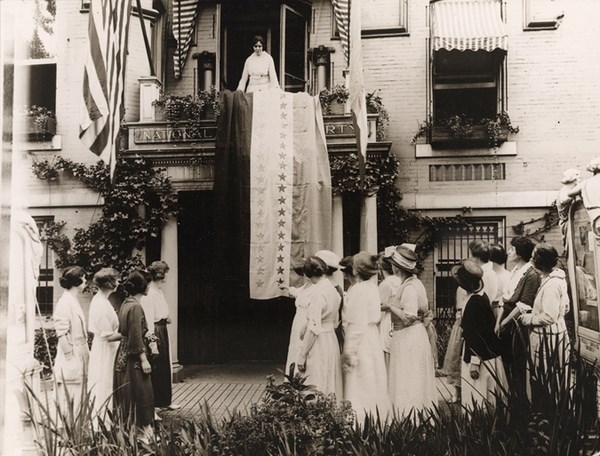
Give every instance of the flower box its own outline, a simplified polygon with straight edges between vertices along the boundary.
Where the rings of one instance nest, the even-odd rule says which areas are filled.
[[[332,100],[330,104],[330,108],[328,113],[326,114],[335,115],[341,115],[345,114],[346,103],[342,103],[336,100]]]
[[[38,117],[25,116],[24,121],[23,132],[26,138],[31,141],[44,141],[51,140],[56,132],[56,120],[51,117],[45,117],[41,119]]]
[[[478,125],[476,126],[472,126],[472,133],[468,136],[457,138],[453,133],[450,127],[444,126],[433,126],[431,130],[431,135],[430,142],[432,146],[457,148],[464,147],[473,147],[490,146],[490,138],[486,126]],[[499,144],[507,141],[509,132],[507,127],[503,127],[498,139]]]

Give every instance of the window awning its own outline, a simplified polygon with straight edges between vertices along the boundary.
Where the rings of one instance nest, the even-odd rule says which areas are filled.
[[[508,47],[508,37],[505,25],[501,17],[500,7],[501,3],[495,0],[454,0],[446,1],[442,0],[431,4],[432,44],[434,52],[442,49],[463,51],[468,50],[477,51],[482,50],[490,52],[496,49],[502,49],[506,51]]]

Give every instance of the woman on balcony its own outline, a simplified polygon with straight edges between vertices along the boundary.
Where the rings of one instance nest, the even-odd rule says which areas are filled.
[[[243,69],[242,76],[238,85],[237,90],[245,91],[249,93],[275,88],[279,88],[279,85],[273,59],[264,49],[264,40],[262,36],[258,35],[253,38],[253,46],[254,52],[247,58]]]

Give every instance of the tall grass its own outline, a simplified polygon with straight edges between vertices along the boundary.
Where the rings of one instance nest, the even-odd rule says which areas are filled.
[[[102,418],[94,415],[93,399],[84,391],[80,400],[82,407],[74,411],[74,401],[69,400],[70,406],[66,411],[57,408],[48,397],[33,397],[38,412],[33,414],[37,438],[35,443],[43,455],[209,455],[228,456],[239,455],[260,456],[265,455],[288,456],[311,455],[413,455],[442,456],[476,455],[523,456],[551,455],[562,456],[589,454],[600,448],[595,437],[600,435],[596,418],[596,368],[584,362],[576,350],[567,364],[548,347],[547,364],[530,364],[533,399],[517,398],[507,389],[500,393],[495,404],[487,403],[466,408],[461,406],[437,406],[413,416],[397,417],[387,422],[369,414],[362,423],[354,422],[354,415],[348,403],[340,403],[315,391],[300,378],[287,375],[284,383],[276,385],[273,379],[269,379],[265,398],[245,415],[236,412],[216,423],[208,409],[204,415],[194,420],[182,420],[166,425],[156,424],[155,438],[143,443],[132,419],[125,421],[119,413],[107,412]]]

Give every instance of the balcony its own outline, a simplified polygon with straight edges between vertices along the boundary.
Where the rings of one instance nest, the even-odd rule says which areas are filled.
[[[174,182],[179,189],[211,189],[214,177],[214,161],[217,126],[215,120],[202,120],[198,128],[190,128],[188,121],[173,122],[157,121],[134,122],[126,125],[126,140],[121,153],[125,156],[140,156],[150,161],[154,166],[167,167]],[[350,114],[324,115],[324,127],[329,155],[335,155],[357,153],[355,134]],[[376,128],[377,114],[368,114],[369,131],[367,152],[369,156],[387,155],[391,147],[391,141],[376,141]]]

